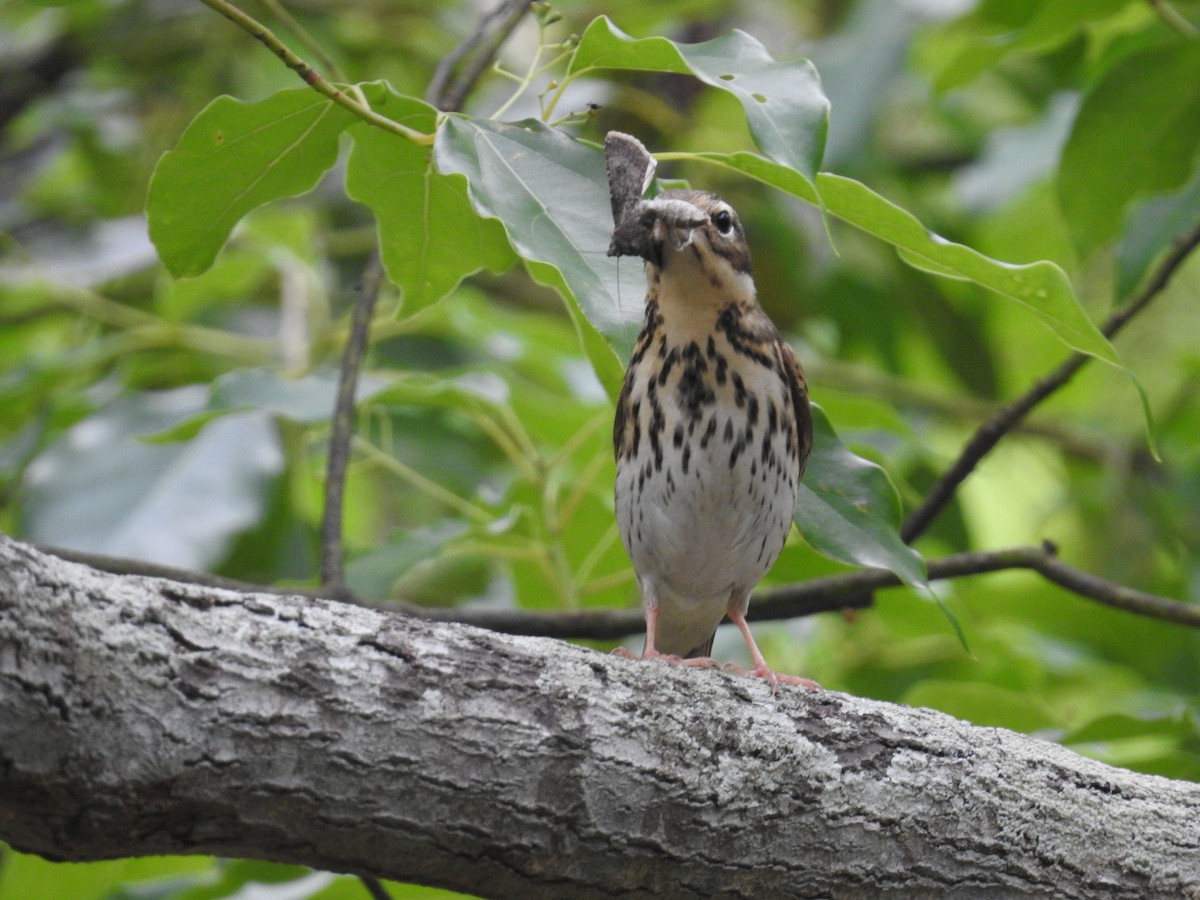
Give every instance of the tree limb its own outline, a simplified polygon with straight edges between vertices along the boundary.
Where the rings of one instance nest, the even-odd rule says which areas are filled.
[[[1038,381],[1023,395],[999,410],[976,430],[953,464],[937,481],[916,509],[907,516],[900,530],[902,539],[910,543],[924,533],[980,461],[1036,406],[1068,382],[1093,357],[1076,351],[1052,372]],[[1200,242],[1200,224],[1177,240],[1142,288],[1125,306],[1113,311],[1099,329],[1110,340],[1136,315],[1140,312],[1167,286],[1174,274]]]
[[[22,851],[81,861],[168,852],[252,856],[446,887],[492,897],[1025,896],[1175,898],[1200,893],[1200,785],[1121,771],[1040,740],[960,722],[942,714],[824,692],[780,691],[732,674],[632,662],[544,639],[507,637],[460,625],[436,624],[325,600],[249,595],[155,579],[104,574],[0,537],[0,823],[0,837]]]
[[[642,631],[644,620],[640,609],[594,609],[552,612],[468,607],[425,607],[394,601],[376,601],[357,597],[347,590],[284,588],[256,585],[214,575],[99,554],[41,545],[38,550],[115,574],[145,575],[227,590],[337,599],[345,602],[400,613],[428,621],[468,624],[508,634],[568,639],[619,640]],[[1200,606],[1150,594],[1091,575],[1057,559],[1057,547],[1048,542],[1042,546],[966,552],[926,560],[928,579],[936,581],[1025,568],[1080,596],[1123,611],[1200,629]],[[751,600],[750,618],[755,622],[792,619],[823,612],[870,608],[875,591],[902,585],[899,579],[887,569],[864,569],[758,591]]]

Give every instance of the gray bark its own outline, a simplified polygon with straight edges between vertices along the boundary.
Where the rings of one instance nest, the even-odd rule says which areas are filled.
[[[832,897],[941,896],[1200,897],[1200,785],[1126,772],[1078,756],[1056,745],[997,729],[975,727],[933,711],[784,687],[774,698],[763,683],[726,673],[630,662],[553,640],[505,636],[466,626],[430,623],[330,601],[242,593],[157,579],[105,574],[0,537],[0,837],[18,849],[57,859],[83,860],[165,853],[198,853],[265,858],[447,887],[488,897]]]

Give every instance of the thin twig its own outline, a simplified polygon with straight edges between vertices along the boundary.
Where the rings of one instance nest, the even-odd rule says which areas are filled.
[[[332,599],[405,614],[432,621],[466,624],[511,634],[569,639],[616,640],[641,632],[644,624],[640,609],[600,609],[560,612],[457,608],[431,608],[402,603],[364,600],[345,592],[263,586],[167,566],[37,544],[40,551],[115,574],[147,576],[246,593],[262,593]],[[1091,575],[1058,560],[1053,544],[1040,547],[1021,547],[992,551],[966,552],[927,560],[928,579],[938,581],[1008,570],[1027,569],[1080,596],[1126,612],[1200,629],[1200,606],[1143,592]],[[875,591],[902,585],[891,571],[870,568],[761,591],[752,597],[751,614],[755,622],[791,619],[822,612],[870,608]]]
[[[1200,627],[1200,605],[1179,602],[1110,582],[1068,565],[1052,555],[1047,554],[1036,560],[1036,565],[1029,566],[1048,580],[1072,592],[1111,607],[1146,617],[1191,627]]]
[[[202,0],[205,4],[236,24],[269,49],[307,84],[319,93],[371,124],[401,136],[415,143],[426,146],[432,144],[433,136],[409,128],[372,110],[368,106],[332,85],[305,61],[288,47],[268,28],[226,0]]]
[[[368,343],[371,321],[384,277],[384,271],[378,252],[372,252],[359,285],[360,294],[355,304],[349,337],[342,355],[337,396],[331,426],[328,461],[324,493],[324,506],[320,530],[321,548],[320,579],[323,586],[339,591],[344,588],[344,555],[342,539],[345,479],[349,462],[356,394],[360,371]]]
[[[918,507],[911,512],[902,524],[899,535],[909,544],[923,533],[952,498],[957,489],[986,455],[1036,406],[1067,383],[1093,357],[1076,351],[1055,370],[1035,383],[1024,395],[1001,409],[979,427],[951,466],[934,485]],[[1099,330],[1108,338],[1112,338],[1162,291],[1191,252],[1200,242],[1200,225],[1177,241],[1142,288],[1128,304],[1110,314]]]
[[[345,482],[351,451],[356,389],[360,370],[369,341],[374,309],[385,274],[377,248],[369,258],[360,281],[361,293],[356,303],[347,343],[342,356],[338,394],[332,419],[321,529],[321,553],[320,580],[325,589],[340,594],[346,591],[344,577],[344,549],[342,539]],[[483,56],[489,61],[520,18],[519,14],[510,21],[506,17]],[[462,92],[455,102],[460,103],[478,76],[477,72],[469,79],[463,77],[455,87]],[[513,3],[507,0],[505,4],[484,19],[486,24]],[[524,0],[516,6],[521,14],[528,8],[528,0]],[[204,0],[210,2],[225,4],[223,0]]]
[[[265,6],[292,31],[295,37],[313,57],[315,57],[335,81],[343,82],[347,80],[337,63],[286,8],[280,0],[262,0]]]
[[[425,96],[432,105],[445,112],[459,111],[467,96],[494,59],[500,47],[519,23],[530,7],[530,0],[501,0],[498,6],[481,19],[475,30],[440,61]],[[473,54],[475,54],[456,80],[452,82],[455,68]]]
[[[1149,4],[1159,17],[1171,28],[1184,37],[1193,38],[1198,34],[1200,30],[1165,0],[1148,0]]]
[[[384,886],[381,880],[372,876],[359,876],[361,882],[366,890],[373,900],[392,900],[391,896]]]

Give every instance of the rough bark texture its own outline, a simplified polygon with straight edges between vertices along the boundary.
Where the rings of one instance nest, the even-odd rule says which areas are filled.
[[[161,853],[202,853],[267,858],[449,887],[489,897],[822,897],[939,896],[1200,897],[1200,785],[1129,773],[1085,759],[1055,745],[1000,730],[974,727],[936,712],[787,687],[774,697],[757,681],[724,673],[629,662],[548,639],[508,637],[464,626],[424,623],[337,602],[229,592],[155,579],[103,574],[0,537],[0,837],[22,850],[73,861]]]

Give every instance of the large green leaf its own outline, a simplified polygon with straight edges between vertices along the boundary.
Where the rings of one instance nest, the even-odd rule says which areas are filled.
[[[732,154],[700,153],[694,157],[740,172],[815,204],[820,203],[827,212],[893,245],[908,263],[935,274],[976,283],[1030,309],[1068,346],[1120,366],[1116,352],[1079,305],[1066,274],[1057,265],[1046,261],[1020,265],[997,261],[969,247],[948,240],[926,229],[913,215],[853,179],[827,173],[818,174],[816,191],[795,171],[752,153],[741,152]]]
[[[733,94],[743,106],[752,136],[767,156],[812,178],[821,162],[828,123],[829,102],[822,91],[816,68],[807,60],[782,63],[773,59],[759,41],[738,29],[701,44],[678,44],[662,37],[635,39],[621,31],[604,15],[589,24],[571,60],[569,70],[571,77],[595,69],[627,69],[690,74],[707,84]]]
[[[842,562],[890,570],[907,583],[920,586],[926,582],[924,563],[920,555],[901,540],[898,530],[901,509],[897,493],[886,473],[877,465],[852,453],[841,441],[822,409],[813,405],[814,445],[800,489],[794,520],[810,546],[822,554]]]
[[[484,268],[497,272],[510,267],[515,260],[499,222],[476,215],[467,197],[465,181],[457,176],[442,175],[434,169],[432,147],[421,146],[361,121],[348,129],[354,143],[347,163],[346,188],[349,197],[370,206],[377,220],[382,259],[389,278],[403,289],[406,314],[413,314],[449,293],[464,277]],[[433,133],[438,112],[423,102],[387,91],[374,108],[404,125],[424,133]]]
[[[268,201],[307,192],[337,159],[339,134],[355,119],[351,113],[307,87],[285,90],[257,103],[246,103],[224,95],[211,102],[187,127],[175,148],[161,157],[150,183],[147,207],[150,236],[167,268],[178,277],[197,276],[209,267],[239,220],[252,209]]]
[[[508,124],[450,116],[439,130],[435,150],[439,171],[466,176],[471,202],[481,215],[500,219],[516,252],[529,263],[534,276],[563,293],[600,380],[612,392],[621,380],[620,364],[597,330],[622,344],[630,341],[630,331],[641,318],[645,288],[640,272],[620,283],[617,261],[606,256],[611,224],[604,166],[601,154],[538,122]]]
[[[203,571],[223,557],[235,536],[261,520],[269,487],[283,466],[282,448],[270,417],[258,412],[243,413],[209,424],[187,443],[151,445],[138,441],[134,435],[156,431],[200,409],[204,393],[199,387],[124,397],[76,425],[27,468],[24,532],[29,539],[78,549],[148,560]]]
[[[1130,203],[1140,196],[1182,187],[1196,169],[1200,132],[1200,42],[1190,40],[1136,52],[1112,67],[1085,97],[1061,157],[1058,182],[1059,200],[1079,251],[1085,255],[1109,242],[1118,235]]]

